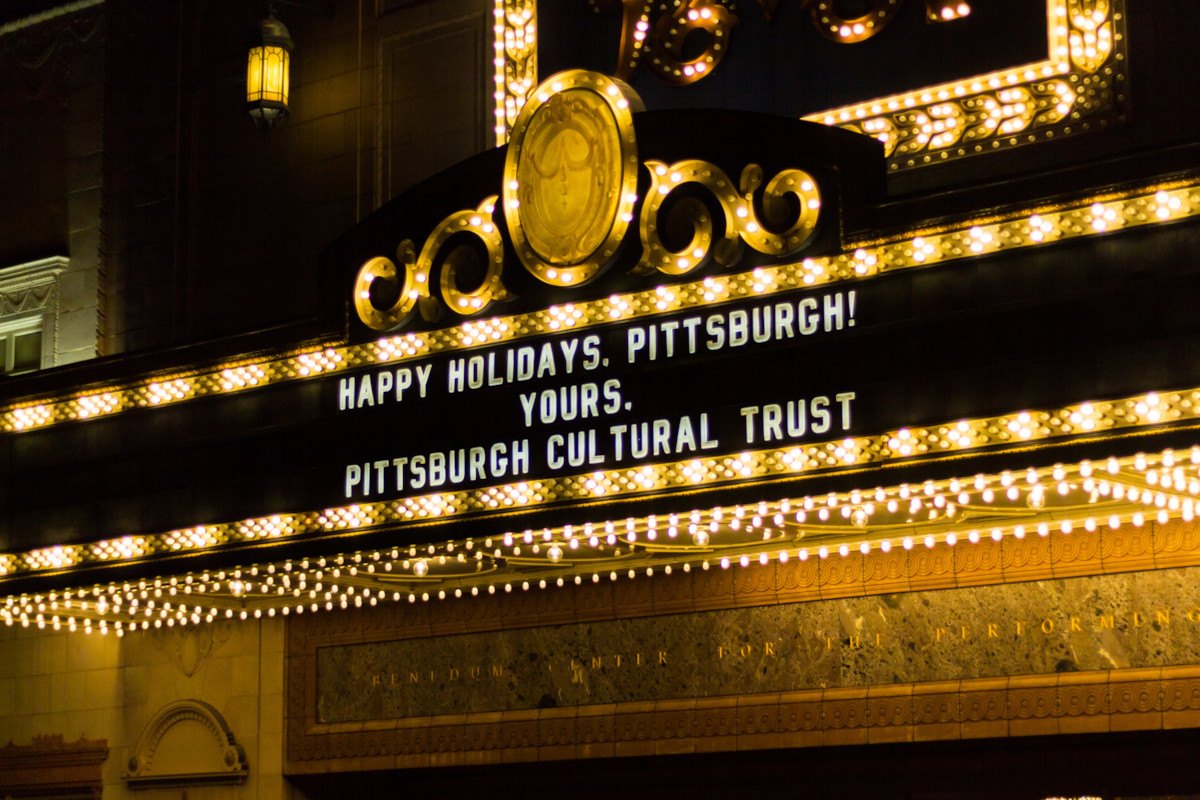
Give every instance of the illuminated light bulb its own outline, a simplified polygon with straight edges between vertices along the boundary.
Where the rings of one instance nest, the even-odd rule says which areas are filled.
[[[415,562],[412,567],[413,574],[419,577],[427,576],[429,569],[428,563],[423,559]]]

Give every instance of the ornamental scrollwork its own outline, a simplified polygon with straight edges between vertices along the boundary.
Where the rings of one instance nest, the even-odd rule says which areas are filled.
[[[749,165],[742,171],[741,188],[746,216],[742,218],[740,209],[735,214],[739,219],[739,234],[755,251],[774,256],[784,256],[796,253],[807,245],[814,234],[821,203],[820,195],[815,180],[805,171],[793,168],[785,169],[773,176],[764,189],[762,197],[763,219],[758,216],[752,197],[762,183],[764,173],[759,165]],[[796,199],[797,213],[794,221],[777,234],[771,229],[775,226],[783,227],[788,211],[788,195]]]
[[[759,164],[746,165],[736,183],[714,163],[692,159],[669,164],[652,159],[643,163],[650,180],[646,197],[639,197],[639,161],[633,112],[642,108],[640,97],[622,81],[592,72],[572,70],[552,75],[537,88],[517,119],[505,158],[502,195],[486,197],[475,209],[455,212],[444,218],[426,238],[419,254],[412,238],[400,241],[394,258],[379,255],[365,260],[355,275],[351,300],[360,321],[372,330],[389,331],[403,326],[415,313],[432,322],[446,309],[466,318],[482,314],[494,303],[511,298],[502,280],[506,246],[501,229],[506,230],[513,260],[541,284],[565,289],[585,285],[622,260],[629,229],[637,225],[642,250],[632,272],[686,275],[711,262],[729,267],[739,259],[743,245],[771,257],[791,256],[809,244],[815,231],[822,201],[816,182],[806,171],[793,168],[783,169],[768,180]],[[666,214],[674,227],[691,230],[689,241],[679,250],[659,234]],[[494,216],[502,197],[503,223]],[[514,286],[526,283],[512,276]]]
[[[760,165],[752,164],[744,168],[738,186],[717,166],[699,160],[685,160],[668,165],[659,161],[645,162],[651,177],[651,185],[640,214],[639,227],[643,249],[642,258],[634,271],[645,273],[656,271],[669,275],[683,275],[693,272],[711,259],[725,267],[736,262],[741,241],[758,252],[774,256],[785,256],[799,251],[812,239],[820,206],[819,192],[811,176],[799,169],[786,169],[774,176],[762,192],[762,217],[753,198],[764,182]],[[675,211],[691,224],[692,236],[682,248],[670,249],[659,235],[660,213],[671,194],[688,185],[703,187],[714,198],[722,216],[721,235],[714,240],[717,229],[706,204],[694,197],[683,197]],[[790,225],[783,221],[788,209],[787,195],[795,196],[798,211]]]
[[[836,11],[834,0],[807,0],[805,4],[810,9],[816,29],[826,38],[832,41],[847,44],[851,44],[865,41],[883,30],[892,20],[900,9],[903,0],[871,0],[863,13],[851,18],[840,14]]]
[[[685,160],[668,165],[658,161],[645,162],[651,177],[651,185],[641,211],[639,225],[644,255],[635,270],[642,273],[657,271],[670,275],[685,275],[713,257],[722,265],[733,263],[738,235],[733,209],[739,205],[740,199],[731,180],[719,168],[700,160]],[[664,244],[659,234],[660,212],[669,195],[690,183],[708,190],[715,197],[724,217],[723,236],[714,245],[713,236],[716,228],[705,203],[694,197],[683,198],[679,210],[692,225],[691,240],[677,251]]]
[[[746,165],[736,184],[722,169],[706,161],[691,159],[668,164],[653,160],[645,162],[651,184],[637,216],[643,255],[631,271],[640,274],[688,275],[713,262],[725,268],[738,262],[743,244],[762,254],[779,257],[795,254],[808,245],[814,235],[821,205],[820,191],[809,173],[796,168],[783,169],[767,181],[759,164]],[[492,216],[498,197],[487,197],[477,208],[448,215],[428,237],[418,255],[410,238],[398,244],[396,258],[376,257],[366,260],[356,275],[352,299],[359,319],[372,330],[387,331],[402,327],[417,311],[426,320],[436,320],[444,307],[466,317],[478,316],[510,296],[501,279],[505,246]],[[443,254],[451,236],[470,233],[481,244],[487,258],[484,277],[473,290],[459,287],[459,270],[476,255],[465,242]],[[676,249],[665,244],[658,230],[668,200],[673,214],[692,228],[688,243]],[[562,286],[561,278],[536,263],[524,265],[530,274],[544,284]],[[720,218],[719,227],[707,202],[679,190],[692,185],[708,193]],[[433,274],[440,261],[437,292],[433,291]],[[588,273],[589,280],[604,265],[597,261],[597,269]],[[380,294],[392,297],[380,307]]]
[[[853,123],[846,123],[841,126],[871,136],[882,142],[889,157],[902,156],[941,151],[959,145],[982,142],[999,137],[1009,137],[1029,130],[1047,127],[1068,119],[1076,106],[1077,94],[1069,81],[1055,78],[967,96],[962,99],[934,103],[908,111],[874,117]]]
[[[436,319],[443,304],[461,315],[469,316],[485,312],[493,303],[507,298],[508,294],[501,280],[504,250],[502,237],[493,217],[497,196],[489,196],[475,209],[456,212],[442,220],[426,240],[418,256],[412,241],[407,239],[398,244],[396,260],[378,256],[368,260],[357,272],[353,290],[353,302],[360,320],[373,330],[392,330],[404,324],[417,309],[426,320]],[[459,284],[462,275],[479,256],[479,252],[470,242],[471,237],[481,246],[484,260],[482,267],[483,277],[474,288],[465,288]],[[433,270],[439,262],[441,267],[437,298],[431,286]],[[376,292],[393,295],[393,299],[381,309],[375,296]],[[447,249],[451,239],[465,233],[469,238]]]
[[[652,72],[665,81],[678,85],[691,84],[711,74],[727,52],[731,31],[738,23],[738,17],[733,10],[717,0],[678,0],[655,18],[653,0],[592,0],[593,8],[598,12],[622,11],[622,28],[615,76],[623,80],[630,80],[645,55],[649,59]],[[684,42],[700,31],[706,36],[705,44],[701,51],[690,57],[684,55]]]

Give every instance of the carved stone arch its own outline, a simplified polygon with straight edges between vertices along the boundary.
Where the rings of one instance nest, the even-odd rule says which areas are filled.
[[[145,728],[128,763],[129,771],[124,777],[130,788],[148,788],[166,785],[238,784],[245,781],[248,771],[244,750],[235,740],[233,733],[220,713],[213,706],[198,700],[181,700],[170,704],[161,709]]]

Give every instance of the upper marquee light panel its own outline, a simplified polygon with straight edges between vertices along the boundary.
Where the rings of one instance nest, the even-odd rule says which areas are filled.
[[[1046,58],[988,72],[806,115],[805,119],[874,136],[885,144],[890,170],[899,171],[1102,128],[1121,118],[1125,101],[1126,46],[1124,0],[1045,0]],[[597,7],[612,5],[624,11],[620,66],[628,71],[641,63],[671,83],[694,83],[719,70],[725,51],[737,45],[725,36],[736,22],[735,14],[717,0],[680,0],[673,11],[655,11],[653,2],[597,3]],[[494,76],[496,144],[504,144],[521,109],[539,82],[537,55],[537,6],[535,0],[495,0]],[[876,25],[864,24],[863,19],[820,22],[833,13],[823,2],[808,3],[819,31],[850,48],[884,30],[904,0],[874,0]],[[709,33],[710,49],[685,61],[671,62],[672,41],[682,42],[693,30]],[[945,9],[931,7],[944,4],[931,0],[929,16],[948,21],[971,14],[971,3],[955,3]]]

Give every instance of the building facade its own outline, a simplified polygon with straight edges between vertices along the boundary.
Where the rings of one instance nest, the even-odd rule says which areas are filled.
[[[19,0],[0,14],[0,621],[0,796],[284,797],[537,795],[736,796],[785,788],[800,796],[1166,798],[1200,793],[1192,752],[1200,737],[1200,554],[1200,368],[1195,367],[1200,125],[1186,0],[874,0],[859,2],[425,0],[243,4]],[[247,102],[247,60],[253,72],[274,57],[287,64],[278,95]]]

